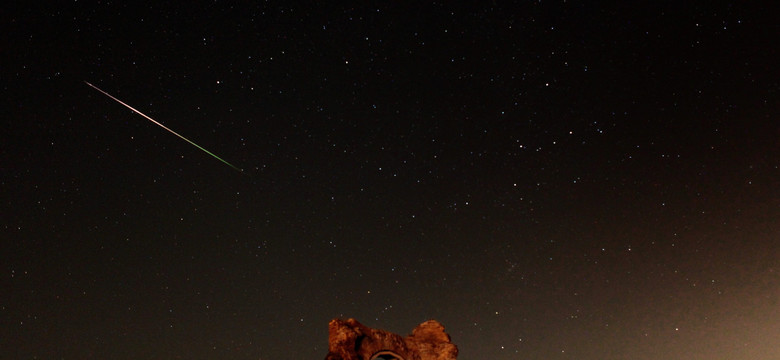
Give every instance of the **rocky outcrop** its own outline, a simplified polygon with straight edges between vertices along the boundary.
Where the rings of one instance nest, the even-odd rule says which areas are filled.
[[[373,329],[364,325],[353,319],[342,320],[334,319],[329,324],[329,352],[325,360],[383,360],[388,359],[411,360],[456,360],[458,351],[456,346],[452,343],[442,324],[435,320],[429,320],[417,326],[410,335],[404,338],[396,334],[379,329]]]

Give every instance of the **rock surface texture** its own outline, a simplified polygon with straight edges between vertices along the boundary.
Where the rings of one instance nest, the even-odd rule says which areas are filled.
[[[437,320],[429,320],[419,325],[413,330],[411,335],[404,337],[383,330],[370,328],[351,318],[346,320],[334,319],[329,324],[329,352],[325,360],[386,360],[390,359],[409,360],[456,360],[458,351],[456,346],[452,343],[449,335],[444,331],[444,327]]]

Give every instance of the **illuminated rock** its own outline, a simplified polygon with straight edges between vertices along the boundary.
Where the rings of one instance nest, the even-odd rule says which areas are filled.
[[[334,319],[329,324],[329,352],[325,359],[330,360],[456,360],[458,351],[456,346],[451,343],[449,335],[444,331],[444,327],[438,321],[430,320],[418,325],[409,336],[405,337],[379,329],[373,329],[366,326],[353,319],[342,320]]]

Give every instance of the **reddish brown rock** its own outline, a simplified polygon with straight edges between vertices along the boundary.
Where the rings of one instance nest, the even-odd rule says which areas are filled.
[[[458,351],[456,346],[452,343],[449,335],[444,331],[444,327],[437,320],[429,320],[417,326],[409,336],[403,337],[383,330],[370,328],[353,319],[342,320],[334,319],[329,324],[329,352],[325,359],[330,360],[388,360],[392,359],[407,360],[456,360]]]

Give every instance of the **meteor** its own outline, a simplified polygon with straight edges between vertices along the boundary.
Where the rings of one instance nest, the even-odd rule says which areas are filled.
[[[86,81],[84,81],[87,85],[91,87],[117,102],[162,128],[178,137],[201,150],[237,171],[243,173],[243,170],[233,165],[226,161],[209,151],[190,140],[172,130],[165,126],[161,123],[155,120],[150,117],[113,96],[104,91],[96,86]]]

